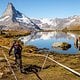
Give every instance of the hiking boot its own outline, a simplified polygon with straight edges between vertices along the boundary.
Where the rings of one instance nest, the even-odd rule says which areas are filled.
[[[26,71],[22,70],[20,70],[20,72],[26,74]]]

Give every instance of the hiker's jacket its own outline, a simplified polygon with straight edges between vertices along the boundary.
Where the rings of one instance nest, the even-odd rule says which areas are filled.
[[[11,48],[9,52],[9,56],[11,52],[14,47],[14,54],[20,54],[22,50],[22,46],[19,44],[14,43]]]

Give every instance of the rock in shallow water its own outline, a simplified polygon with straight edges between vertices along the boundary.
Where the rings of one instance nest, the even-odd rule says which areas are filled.
[[[55,42],[57,43],[53,43],[52,47],[55,48],[65,50],[69,50],[67,49],[71,48],[71,44],[70,44],[66,42]]]

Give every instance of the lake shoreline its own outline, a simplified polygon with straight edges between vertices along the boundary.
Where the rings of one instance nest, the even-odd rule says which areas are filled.
[[[75,44],[76,40],[75,42],[76,38],[76,35],[73,34],[69,32],[68,33],[60,32],[62,31],[58,32],[54,31],[55,32],[35,32],[33,35],[33,33],[30,35],[25,37],[21,37],[20,39],[24,44],[25,45],[32,45],[38,47],[36,48],[40,48],[45,49],[43,48],[50,50],[50,51],[54,51],[60,53],[67,54],[67,53],[71,54],[75,54],[79,51],[76,46]],[[59,43],[56,45],[54,45],[58,47],[56,48],[52,46],[56,43]],[[70,46],[66,46],[68,43]],[[66,44],[66,45],[64,44],[65,42]],[[61,43],[63,44],[60,44]],[[71,48],[68,48],[69,47]]]

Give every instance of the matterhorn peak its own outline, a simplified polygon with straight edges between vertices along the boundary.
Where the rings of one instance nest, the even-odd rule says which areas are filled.
[[[8,3],[7,7],[5,11],[2,16],[4,17],[7,16],[12,16],[14,11],[15,11],[15,9],[12,3]]]
[[[17,17],[17,16],[21,17],[22,15],[22,13],[21,13],[15,9],[15,8],[12,3],[8,3],[7,7],[4,13],[3,13],[2,17],[8,16],[13,17]]]
[[[12,3],[10,3],[12,2],[8,3],[7,8],[12,8],[13,10],[14,7]]]
[[[31,29],[29,30],[33,29],[31,30],[36,29],[41,29],[34,23],[33,22],[30,18],[27,17],[22,13],[15,9],[15,8],[12,3],[8,3],[7,7],[5,11],[0,18],[0,25],[4,25],[8,27],[5,28],[10,29]]]

